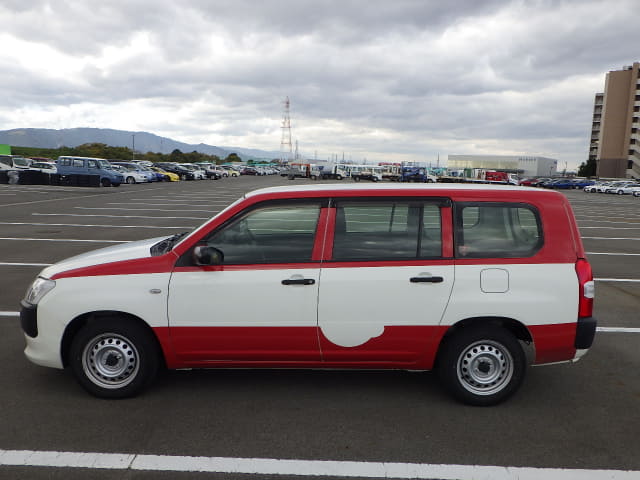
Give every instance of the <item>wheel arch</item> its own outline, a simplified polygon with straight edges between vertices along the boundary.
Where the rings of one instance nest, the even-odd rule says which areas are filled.
[[[535,357],[535,347],[531,333],[527,327],[521,322],[512,318],[496,316],[483,316],[479,317],[472,317],[461,320],[452,325],[445,333],[441,339],[436,357],[436,366],[438,361],[438,357],[443,349],[442,347],[455,335],[463,329],[476,328],[480,328],[483,326],[489,326],[502,328],[513,334],[515,338],[519,340],[523,348],[527,360],[527,364],[531,365],[534,361]]]
[[[125,312],[113,310],[103,310],[99,311],[87,312],[76,317],[66,326],[61,343],[61,357],[63,365],[66,368],[69,364],[69,354],[73,340],[77,333],[87,324],[91,322],[104,322],[114,318],[124,318],[143,327],[154,340],[159,358],[161,359],[162,365],[166,367],[166,361],[161,342],[156,334],[149,324],[138,316]]]

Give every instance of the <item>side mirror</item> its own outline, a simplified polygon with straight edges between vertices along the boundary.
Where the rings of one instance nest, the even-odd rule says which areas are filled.
[[[222,264],[224,259],[224,255],[222,251],[216,248],[205,245],[199,245],[194,248],[192,255],[193,262],[197,265],[202,266],[207,266],[218,265]]]

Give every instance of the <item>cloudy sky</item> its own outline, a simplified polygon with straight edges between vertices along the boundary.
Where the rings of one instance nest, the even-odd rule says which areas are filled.
[[[1,0],[0,5],[0,92],[0,130],[28,127],[52,128],[95,127],[149,132],[184,142],[280,150],[284,98],[289,96],[293,143],[298,142],[300,152],[310,157],[327,158],[332,155],[354,160],[412,160],[434,163],[450,154],[546,155],[574,167],[587,158],[594,94],[604,89],[605,73],[640,60],[637,21],[640,16],[639,0],[247,0],[83,0]]]

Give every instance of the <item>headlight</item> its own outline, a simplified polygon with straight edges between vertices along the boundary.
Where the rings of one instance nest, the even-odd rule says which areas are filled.
[[[44,296],[46,294],[55,287],[56,282],[52,280],[46,279],[39,276],[31,285],[27,291],[24,300],[28,303],[32,305],[37,305]]]

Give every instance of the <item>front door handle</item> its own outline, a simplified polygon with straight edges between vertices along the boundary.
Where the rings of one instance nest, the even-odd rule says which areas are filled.
[[[284,285],[311,285],[315,284],[315,279],[302,278],[300,279],[286,279],[281,282]]]
[[[410,280],[411,283],[442,283],[444,279],[440,276],[431,276],[429,277],[411,277]]]

